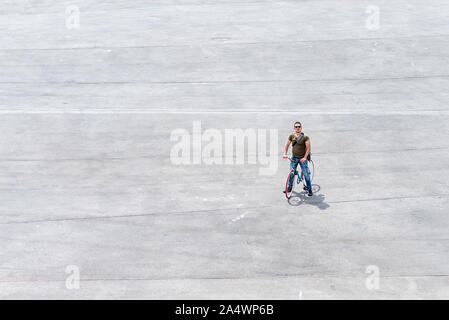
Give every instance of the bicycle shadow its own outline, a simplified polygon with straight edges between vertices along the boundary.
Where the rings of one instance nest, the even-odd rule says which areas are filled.
[[[292,195],[290,199],[288,199],[288,203],[292,206],[298,206],[304,203],[317,206],[320,210],[325,210],[329,208],[330,206],[328,203],[324,202],[325,198],[325,195],[321,194],[317,194],[317,192],[319,192],[321,188],[318,184],[312,184],[312,190],[314,194],[312,197],[307,196],[307,193],[301,189],[301,191],[293,191]]]

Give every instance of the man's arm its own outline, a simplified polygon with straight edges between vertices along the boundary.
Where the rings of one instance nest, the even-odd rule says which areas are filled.
[[[311,146],[310,143],[310,139],[309,139],[305,142],[306,148],[306,152],[303,158],[299,160],[302,162],[306,161],[308,156],[310,153]]]
[[[291,143],[292,142],[288,139],[287,139],[284,149],[284,153],[283,157],[285,160],[288,156],[287,155],[289,147]]]

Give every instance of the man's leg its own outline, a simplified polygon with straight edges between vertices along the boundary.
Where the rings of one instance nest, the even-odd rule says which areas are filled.
[[[297,160],[298,161],[298,159],[294,157],[291,157],[291,159],[296,162],[294,162],[295,163],[291,162],[290,163],[290,168],[293,169],[297,167],[298,163],[297,161],[296,163]],[[288,187],[291,188],[293,184],[294,180],[294,177],[296,176],[290,176],[289,181]]]
[[[300,162],[300,164],[308,190],[312,190],[312,187],[310,179],[308,164],[308,161],[303,161],[305,162]]]

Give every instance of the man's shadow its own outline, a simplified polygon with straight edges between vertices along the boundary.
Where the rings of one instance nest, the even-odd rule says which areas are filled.
[[[316,193],[320,191],[321,187],[316,184],[312,184],[312,190],[314,194],[312,197],[307,196],[307,192],[303,190],[300,184],[301,189],[294,190],[288,202],[292,206],[298,206],[304,203],[317,206],[321,210],[325,210],[331,206],[325,202],[324,203],[325,195]]]

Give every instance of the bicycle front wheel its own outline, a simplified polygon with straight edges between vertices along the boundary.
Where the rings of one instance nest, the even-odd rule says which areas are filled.
[[[294,180],[295,171],[293,170],[291,170],[287,178],[285,188],[285,193],[287,200],[288,198],[289,200],[293,193],[295,185],[296,184]],[[290,178],[292,182],[291,190],[290,191],[288,190],[289,184]]]

